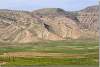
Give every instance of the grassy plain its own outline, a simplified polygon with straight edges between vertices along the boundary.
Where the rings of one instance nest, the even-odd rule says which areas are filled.
[[[0,43],[0,61],[3,62],[1,63],[6,62],[6,64],[3,64],[8,66],[13,65],[19,66],[28,65],[98,65],[99,63],[99,42],[96,40],[69,40],[65,41],[66,40],[62,41],[44,41],[36,43]]]

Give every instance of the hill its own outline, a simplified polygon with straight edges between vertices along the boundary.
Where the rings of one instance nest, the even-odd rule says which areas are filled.
[[[99,6],[91,6],[82,10],[73,12],[62,10],[64,9],[56,8],[47,8],[36,10],[31,12],[25,11],[10,10],[2,9],[0,11],[0,41],[5,42],[20,42],[24,43],[29,42],[35,42],[43,40],[58,40],[75,39],[86,39],[90,38],[91,39],[98,38],[98,11],[100,11],[96,8]]]

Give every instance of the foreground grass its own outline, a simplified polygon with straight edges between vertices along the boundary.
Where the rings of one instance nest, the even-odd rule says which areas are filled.
[[[34,58],[28,58],[16,57],[12,58],[14,57],[9,58],[5,57],[7,58],[3,59],[2,60],[9,63],[6,64],[7,66],[12,65],[17,65],[15,66],[20,65],[20,66],[23,65],[21,66],[26,65],[92,65],[90,64],[94,65],[98,65],[99,64],[95,61],[92,60],[94,59],[88,58],[52,58],[48,57]],[[1,58],[0,57],[0,59],[1,59]]]
[[[5,44],[5,45],[1,43],[1,45],[2,45],[4,46],[0,48],[0,53],[11,52],[15,52],[30,51],[37,51],[44,52],[59,53],[73,53],[71,54],[75,53],[77,54],[77,53],[81,54],[80,53],[84,54],[82,53],[92,52],[96,52],[94,51],[98,49],[98,46],[99,42],[97,41],[89,41],[85,40],[87,41],[83,40],[85,41],[77,40],[73,40],[75,41],[71,40],[69,41],[52,41],[42,42],[36,43],[32,43],[20,44],[22,43],[18,44],[13,43],[15,44]]]
[[[13,44],[7,43],[0,43],[0,45],[4,45],[0,47],[0,55],[4,54],[2,53],[17,52],[25,52],[27,51],[32,52],[30,51],[34,52],[38,52],[53,53],[58,53],[73,54],[81,54],[83,55],[82,56],[83,57],[77,58],[66,58],[68,57],[61,58],[57,57],[59,58],[45,57],[29,57],[31,58],[23,57],[0,57],[0,61],[3,61],[8,63],[4,65],[8,65],[6,66],[11,65],[23,65],[21,66],[26,65],[98,65],[99,61],[98,62],[99,56],[99,46],[98,48],[99,43],[98,41],[92,40],[69,40],[67,41],[49,41],[34,43],[28,43],[24,44],[20,43],[21,44],[16,43],[18,44],[12,43]],[[85,55],[84,56],[83,54],[87,54]]]

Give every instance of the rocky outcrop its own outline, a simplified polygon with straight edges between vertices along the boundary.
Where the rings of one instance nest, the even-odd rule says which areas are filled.
[[[35,41],[39,40],[38,39],[35,35],[36,32],[33,33],[34,26],[37,25],[38,27],[39,24],[33,22],[38,22],[34,20],[36,19],[32,17],[31,17],[30,13],[21,11],[17,11],[5,10],[0,10],[0,40],[2,41],[11,42],[15,41],[13,42],[32,42],[34,40]],[[38,29],[40,27],[39,25]],[[32,31],[29,31],[30,30]]]
[[[99,7],[97,6],[91,6],[89,7],[88,7],[78,12],[78,13],[77,17],[80,23],[80,28],[82,31],[83,37],[85,35],[86,37],[98,38],[99,32],[98,34],[99,26]],[[87,34],[83,34],[83,33],[87,33]],[[87,35],[88,35],[89,36],[87,36]]]
[[[86,29],[94,31],[94,30],[97,31],[99,26],[98,25],[99,19],[98,21],[99,17],[99,9],[98,8],[100,7],[96,6],[91,6],[93,7],[88,7],[83,10],[82,9],[79,13],[78,11],[78,16],[77,17],[79,20],[81,24],[81,28],[84,29]]]
[[[98,37],[98,28],[99,30],[98,21],[98,10],[97,6],[92,6],[80,11],[73,12],[65,11],[59,8],[47,8],[33,11],[33,12],[22,11],[10,10],[0,10],[0,41],[5,42],[20,42],[24,43],[29,42],[36,42],[42,40],[60,40],[73,39],[86,38],[93,38]]]
[[[33,15],[37,15],[43,22],[46,28],[49,32],[53,33],[58,36],[62,39],[70,38],[74,39],[78,39],[76,38],[80,37],[80,30],[77,24],[75,24],[79,22],[78,21],[75,16],[73,16],[70,12],[66,12],[63,10],[59,8],[44,8],[46,9],[41,9],[37,11],[38,10],[34,11],[33,10]],[[48,39],[50,39],[49,36]],[[56,40],[58,39],[57,37]]]

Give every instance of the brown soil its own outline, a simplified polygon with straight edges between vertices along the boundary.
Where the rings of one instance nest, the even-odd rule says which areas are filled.
[[[19,57],[56,57],[54,58],[58,57],[61,58],[59,57],[63,57],[66,58],[64,57],[69,58],[78,58],[82,57],[81,54],[71,54],[57,53],[52,53],[38,52],[8,52],[10,53],[5,53],[1,56],[6,56]]]
[[[6,64],[8,62],[0,61],[0,65]]]

